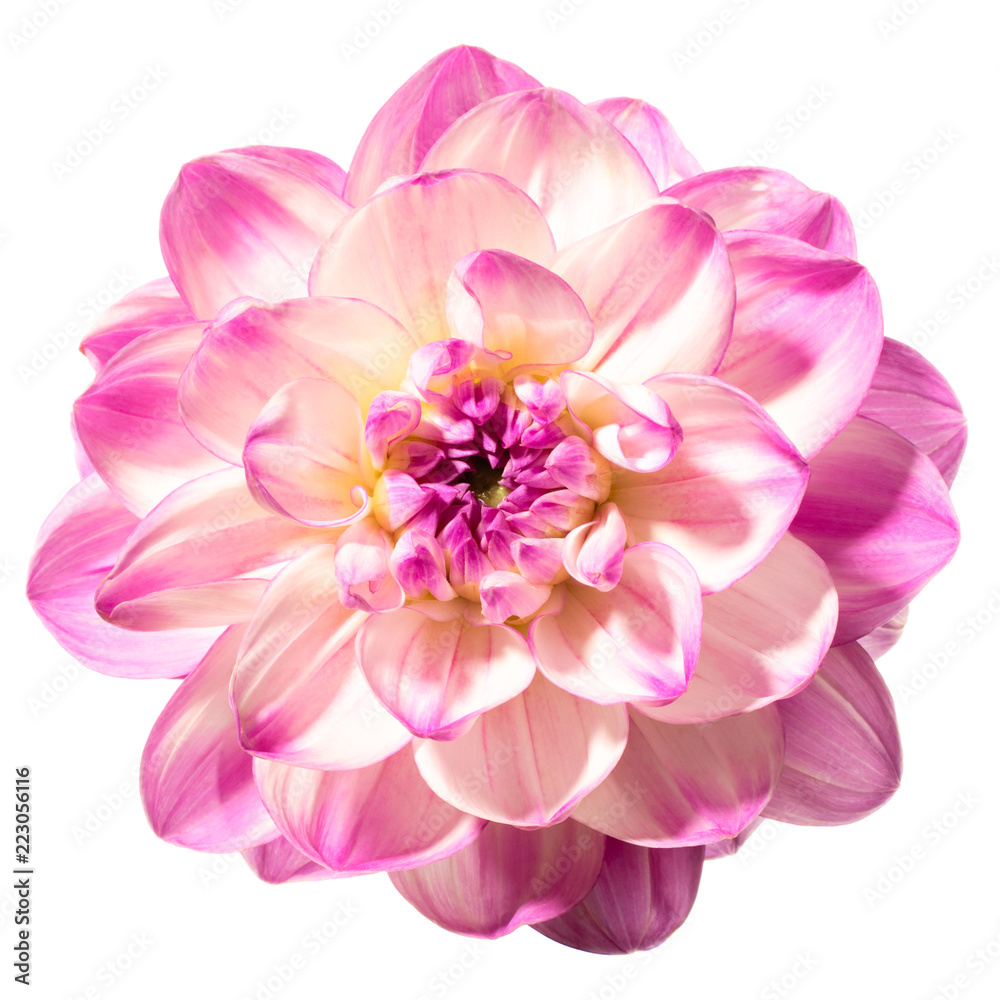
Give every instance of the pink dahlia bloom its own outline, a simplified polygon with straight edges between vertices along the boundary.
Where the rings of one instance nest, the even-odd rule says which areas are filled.
[[[732,853],[760,816],[806,825],[852,822],[880,806],[898,786],[901,754],[890,696],[871,660],[898,636],[908,602],[953,555],[959,534],[948,491],[965,443],[964,417],[947,383],[918,353],[884,337],[877,288],[855,257],[853,229],[842,204],[779,171],[742,168],[703,172],[656,108],[620,98],[588,106],[476,48],[445,51],[401,87],[370,124],[347,173],[319,153],[258,146],[206,156],[184,166],[163,207],[160,238],[168,275],[125,297],[81,346],[98,372],[73,409],[84,477],[44,525],[29,580],[31,602],[63,647],[97,671],[124,676],[184,678],[153,728],[143,757],[142,794],[152,828],[167,841],[204,851],[241,851],[259,877],[274,882],[386,871],[401,894],[430,919],[458,933],[495,937],[526,923],[557,941],[594,952],[626,952],[660,944],[688,915],[705,858]]]

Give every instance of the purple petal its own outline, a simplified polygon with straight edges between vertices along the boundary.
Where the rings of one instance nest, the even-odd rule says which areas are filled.
[[[918,352],[900,342],[886,338],[870,389],[858,414],[873,419],[889,427],[908,440],[933,461],[950,488],[954,480],[967,442],[966,420],[957,397],[942,375]]]
[[[601,954],[624,954],[656,947],[668,938],[686,919],[694,903],[700,881],[705,850],[702,846],[667,849],[655,849],[633,845],[610,837],[605,840],[603,864],[593,889],[578,905],[557,917],[533,926],[547,937],[579,950]]]
[[[831,650],[813,681],[800,693],[777,704],[785,731],[785,766],[776,789],[763,814],[771,819],[805,825],[833,825],[856,821],[883,805],[898,788],[901,770],[901,749],[891,695],[868,654],[855,642]]]

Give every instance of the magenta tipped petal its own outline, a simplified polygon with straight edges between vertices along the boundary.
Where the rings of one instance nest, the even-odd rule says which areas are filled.
[[[271,840],[277,831],[257,791],[252,772],[252,759],[240,746],[233,725],[227,690],[244,629],[236,626],[223,633],[195,670],[181,684],[155,723],[146,744],[141,763],[141,790],[143,803],[152,828],[165,840],[199,850],[221,852],[246,849]],[[197,737],[191,737],[191,727],[197,725]]]

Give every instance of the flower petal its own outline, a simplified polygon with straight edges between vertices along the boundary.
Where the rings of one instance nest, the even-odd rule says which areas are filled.
[[[668,938],[686,919],[694,903],[700,881],[705,851],[702,846],[654,850],[606,837],[601,871],[591,891],[578,905],[559,916],[534,925],[535,930],[567,946],[598,954],[624,954],[656,947]]]
[[[122,548],[117,562],[98,592],[96,602],[98,613],[113,624],[142,631],[237,623],[249,619],[267,581],[243,576],[288,560],[311,545],[333,540],[337,531],[309,528],[263,510],[252,500],[241,468],[208,474],[175,490],[137,526]]]
[[[602,706],[569,695],[537,673],[527,689],[502,705],[479,716],[467,733],[449,742],[429,740],[416,743],[415,758],[424,780],[443,798],[460,808],[489,820],[522,827],[547,826],[564,819],[579,799],[602,781],[616,763],[625,745],[628,723],[624,705]]]
[[[833,196],[812,190],[789,174],[769,168],[733,167],[700,174],[676,184],[664,193],[711,216],[719,230],[754,230],[795,238],[820,249],[852,258],[857,254],[853,225],[845,207]]]
[[[860,637],[857,641],[873,660],[876,660],[894,647],[901,637],[908,618],[908,605],[866,636]]]
[[[325,526],[344,524],[360,516],[368,504],[360,458],[362,427],[361,411],[355,396],[339,384],[324,379],[302,378],[286,384],[271,397],[248,432],[243,455],[249,489],[260,506],[308,525]]]
[[[449,127],[430,149],[419,168],[423,171],[463,168],[501,176],[528,194],[541,209],[559,246],[564,246],[614,222],[657,195],[659,189],[640,155],[604,117],[560,90],[538,89],[499,96],[479,105]]]
[[[625,550],[621,582],[607,593],[575,582],[566,583],[563,609],[534,620],[528,637],[540,671],[552,682],[572,694],[600,704],[671,700],[683,693],[697,660],[701,626],[701,596],[697,577],[684,558],[669,547],[648,542]]]
[[[619,763],[604,782],[578,804],[572,817],[610,836],[647,847],[677,847],[708,843],[737,834],[760,814],[776,786],[782,765],[783,741],[780,717],[775,706],[766,706],[756,711],[697,725],[674,725],[658,722],[638,713],[631,713],[628,745]]]
[[[696,723],[754,709],[794,693],[810,681],[830,646],[837,625],[838,601],[835,585],[823,561],[806,545],[787,533],[760,564],[726,590],[704,597],[701,645],[697,664],[686,690],[677,700],[663,707],[635,704],[638,710],[665,723]]]
[[[257,757],[253,767],[262,796],[282,833],[297,849],[316,862],[340,873],[355,874],[392,870],[431,863],[462,849],[477,838],[484,822],[452,807],[431,792],[417,770],[409,746],[390,757],[364,768],[341,771],[325,771],[301,768]]]
[[[499,177],[464,171],[420,174],[383,191],[354,211],[318,253],[309,281],[310,294],[361,298],[380,307],[401,322],[423,345],[450,336],[445,310],[447,285],[454,266],[467,254],[484,248],[506,250],[535,261],[548,259],[553,249],[551,233],[538,209],[525,194]]]
[[[333,546],[318,544],[290,563],[268,586],[249,624],[233,677],[231,695],[243,748],[254,754],[303,767],[337,770],[364,767],[386,758],[409,742],[411,736],[376,700],[354,660],[355,636],[367,617],[366,612],[346,610],[338,601]]]
[[[616,128],[639,152],[661,190],[682,179],[700,173],[702,168],[683,145],[676,132],[662,113],[655,107],[642,100],[626,98],[611,98],[590,103],[588,107],[598,112]]]
[[[397,890],[428,919],[452,932],[493,939],[507,934],[518,927],[561,914],[584,898],[594,883],[601,866],[604,836],[570,820],[553,826],[535,830],[524,830],[498,823],[488,823],[474,843],[445,859],[420,868],[390,873],[390,879]]]
[[[98,371],[121,349],[138,337],[153,330],[194,321],[194,316],[182,301],[168,276],[148,282],[129,292],[120,300],[104,311],[82,340],[79,349]]]
[[[202,447],[183,423],[178,407],[178,379],[202,338],[203,322],[151,330],[122,347],[103,367],[92,385],[75,401],[73,415],[80,443],[92,464],[118,498],[140,517],[146,514],[172,490],[189,480],[224,467],[225,463]]]
[[[99,617],[94,606],[95,592],[114,564],[120,549],[139,521],[113,497],[95,473],[70,490],[43,525],[28,573],[27,597],[47,629],[73,657],[100,673],[129,677],[183,677],[192,671],[218,636],[220,629],[182,629],[161,633],[131,632],[115,626]]]
[[[950,488],[954,480],[967,442],[966,421],[960,403],[944,377],[918,352],[900,342],[886,338],[869,392],[858,414],[884,424],[908,440],[932,460]]]
[[[560,384],[570,410],[597,451],[616,466],[635,472],[648,473],[661,469],[672,460],[681,441],[681,430],[662,397],[651,389],[639,384],[617,384],[600,375],[567,370],[560,377]]]
[[[463,45],[449,49],[434,58],[407,80],[375,115],[360,142],[350,166],[344,195],[352,205],[358,205],[369,198],[382,183],[392,176],[415,173],[432,144],[454,121],[485,100],[508,92],[538,88],[538,81],[513,64],[496,58],[481,48]]]
[[[562,365],[578,360],[590,348],[593,338],[593,323],[582,300],[565,281],[542,266],[506,251],[484,250],[471,254],[459,261],[448,284],[446,305],[449,321],[455,334],[504,359],[504,368],[508,370],[523,365]]]
[[[595,328],[593,346],[576,366],[622,382],[639,382],[664,371],[714,372],[723,357],[731,334],[735,296],[734,280],[723,238],[705,217],[669,199],[660,199],[625,219],[560,250],[547,265],[575,289],[593,317]]]
[[[810,473],[804,461],[772,419],[749,396],[711,377],[676,373],[659,376],[645,383],[667,402],[684,435],[673,461],[652,475],[639,475],[616,469],[610,499],[618,505],[637,541],[653,540],[675,548],[695,567],[705,594],[725,589],[759,563],[786,530],[801,500]]]
[[[594,521],[574,529],[566,536],[562,554],[564,565],[570,576],[578,582],[601,591],[611,591],[621,582],[624,566],[624,552],[627,540],[627,527],[621,513],[615,504],[607,503],[597,509]]]
[[[240,747],[228,698],[228,686],[243,632],[242,626],[226,629],[193,672],[180,685],[153,726],[142,756],[140,789],[148,820],[158,836],[172,843],[202,851],[225,852],[245,849],[270,840],[278,833],[254,784],[251,757]]]
[[[732,340],[716,375],[747,392],[769,412],[806,458],[813,458],[855,415],[868,390],[882,344],[882,313],[877,289],[866,269],[851,260],[812,247],[792,238],[749,231],[736,231],[725,234],[736,282],[737,303]]]
[[[202,157],[183,166],[164,203],[160,221],[160,244],[167,269],[181,296],[196,317],[209,320],[231,299],[248,295],[273,301],[305,294],[307,273],[318,248],[351,209],[341,197],[345,176],[340,167],[319,154],[305,150],[266,146],[251,146]]]
[[[831,650],[814,679],[802,692],[777,704],[785,731],[785,766],[776,789],[763,814],[769,818],[804,825],[831,825],[854,822],[880,807],[898,788],[901,770],[901,749],[891,695],[868,654],[855,642]]]
[[[319,377],[338,382],[355,394],[364,409],[384,389],[396,389],[405,374],[407,357],[418,344],[396,321],[370,303],[353,300],[316,297],[292,300],[274,305],[244,299],[223,312],[209,329],[183,374],[179,386],[179,404],[186,425],[205,447],[233,464],[240,464],[247,431],[271,396],[286,383],[301,377]]]
[[[858,416],[811,463],[811,480],[790,530],[824,558],[839,592],[840,618],[834,643],[840,644],[867,634],[901,610],[953,556],[959,540],[958,522],[944,482],[931,461],[906,440],[882,424]]]
[[[506,701],[526,689],[536,670],[524,638],[511,628],[499,625],[472,627],[460,618],[439,622],[404,607],[398,611],[370,617],[358,635],[357,654],[361,670],[381,702],[416,735],[443,739],[466,730],[475,716]]]
[[[285,838],[280,835],[273,840],[241,852],[244,859],[257,877],[270,884],[281,884],[289,882],[319,880],[337,877],[336,873],[316,863],[304,855]]]

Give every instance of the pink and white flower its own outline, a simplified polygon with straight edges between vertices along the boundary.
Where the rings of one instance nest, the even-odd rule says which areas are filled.
[[[494,938],[525,923],[569,946],[605,953],[655,947],[687,917],[705,858],[733,852],[761,815],[804,825],[851,822],[879,807],[898,786],[901,756],[891,699],[872,661],[897,637],[909,602],[954,553],[959,534],[948,492],[965,444],[964,416],[947,383],[918,353],[884,337],[879,299],[842,204],[779,171],[751,167],[703,172],[656,108],[620,98],[588,106],[476,48],[445,51],[405,83],[373,119],[347,172],[317,153],[268,146],[231,150],[187,163],[163,205],[160,237],[168,275],[126,296],[81,345],[97,374],[73,409],[83,478],[42,527],[28,594],[50,631],[81,662],[115,676],[184,678],[152,730],[143,758],[142,795],[152,828],[167,841],[205,851],[240,851],[267,882],[386,871],[403,897],[449,930]]]

